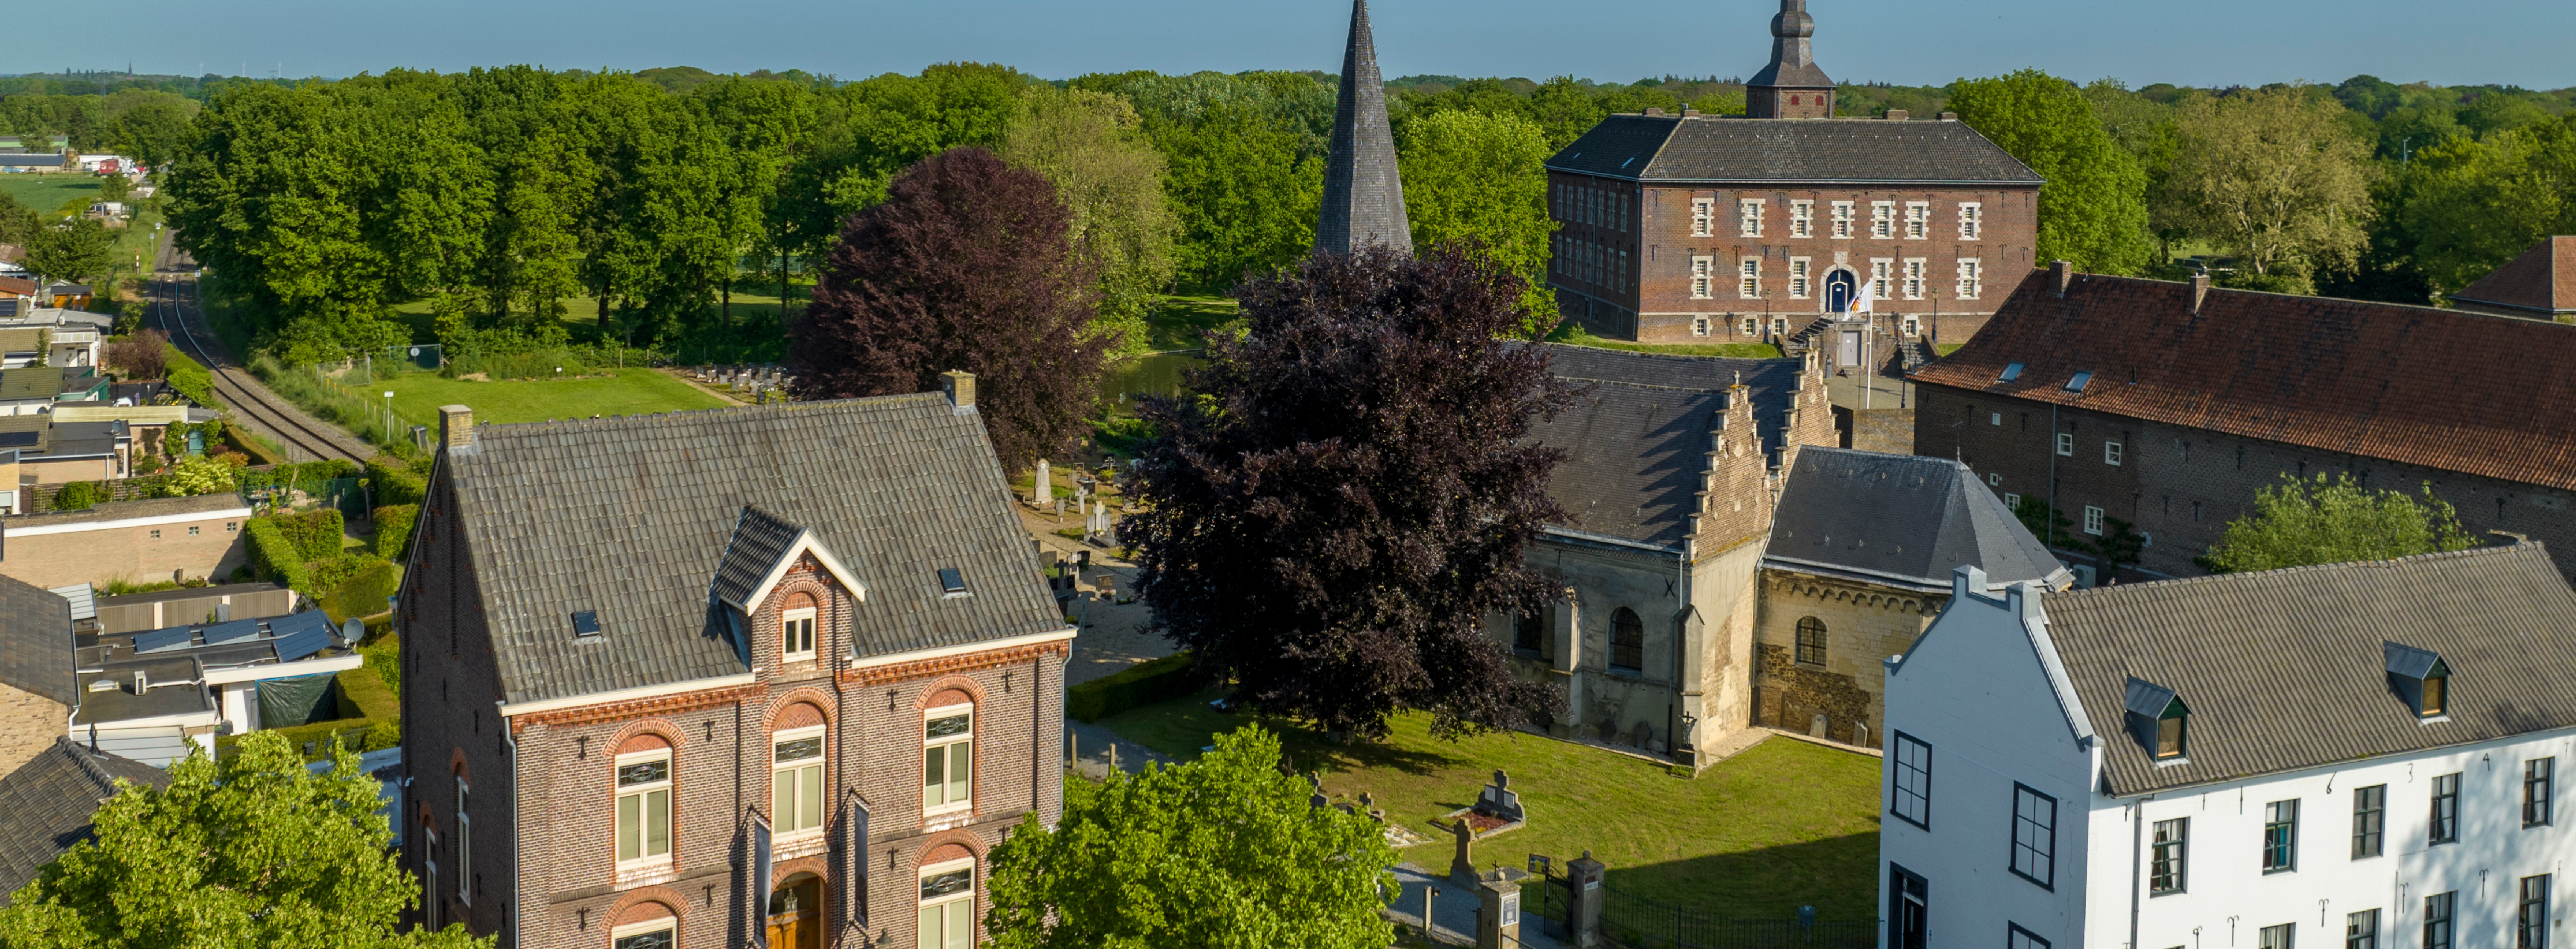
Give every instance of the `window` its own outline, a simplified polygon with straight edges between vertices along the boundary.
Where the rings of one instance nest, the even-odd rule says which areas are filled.
[[[673,949],[676,945],[676,924],[672,918],[666,917],[647,922],[618,927],[611,932],[612,949]]]
[[[2061,456],[2073,456],[2074,434],[2061,432],[2056,435],[2056,453]]]
[[[1693,336],[1706,336],[1710,334],[1710,321],[1708,317],[1694,317],[1692,328]]]
[[[1741,331],[1743,335],[1752,336],[1759,334],[1759,320],[1755,317],[1746,317],[1743,321]]]
[[[669,861],[671,848],[671,750],[664,748],[618,756],[615,760],[616,786],[616,856],[619,869]]]
[[[1981,291],[1981,263],[1975,259],[1962,259],[1957,262],[1957,285],[1955,295],[1957,299],[1977,299]]]
[[[1854,216],[1854,203],[1849,201],[1837,201],[1831,203],[1831,238],[1848,239],[1853,236]]]
[[[2266,803],[2262,845],[2261,867],[2265,873],[2295,870],[2298,799]]]
[[[2104,533],[2105,512],[2101,507],[2088,505],[2083,508],[2083,529],[2087,534],[2100,535]]]
[[[924,867],[920,874],[920,897],[918,921],[918,944],[921,949],[969,949],[974,943],[974,863],[972,858]]]
[[[2008,934],[2007,949],[2050,949],[2050,943],[2018,925],[2008,922]]]
[[[200,536],[200,526],[192,525],[187,528],[187,535],[193,537]]]
[[[2000,473],[1990,473],[1988,476],[1988,483],[1990,487],[1999,487],[2001,479]]]
[[[1891,811],[1895,816],[1928,830],[1928,810],[1931,761],[1931,749],[1927,744],[1901,732],[1894,734],[1894,777],[1891,795]]]
[[[2433,777],[2428,845],[2455,843],[2459,841],[2459,793],[2461,774],[2454,773]]]
[[[2447,674],[2429,676],[2423,680],[2421,716],[2428,718],[2441,716],[2446,713],[2447,703]]]
[[[1871,237],[1879,239],[1891,239],[1894,235],[1895,203],[1890,200],[1872,203]]]
[[[2425,949],[2454,949],[2454,915],[2456,892],[2446,892],[2428,896],[2425,901],[2425,918],[2422,944]]]
[[[1811,263],[1808,257],[1792,257],[1789,262],[1789,296],[1794,299],[1808,299],[1811,292]]]
[[[2185,754],[2185,744],[2187,721],[2185,714],[2169,713],[2157,720],[2153,753],[2157,759],[2179,758]]]
[[[2002,418],[2000,412],[1990,413],[1990,425],[2000,427]]]
[[[1890,299],[1891,284],[1893,283],[1895,261],[1891,259],[1873,259],[1870,263],[1869,291],[1870,299],[1874,301],[1882,301]]]
[[[2550,876],[2545,874],[2520,879],[2515,949],[2546,949],[2548,932],[2548,907]]]
[[[2346,939],[2346,949],[2378,949],[2379,912],[2376,908],[2347,914]]]
[[[2021,502],[2021,495],[2014,493],[2006,493],[2004,497],[2007,508],[2018,508]]]
[[[2525,763],[2523,786],[2523,827],[2545,826],[2552,822],[2551,802],[2554,773],[2554,757],[2530,760]]]
[[[1908,337],[1920,336],[1920,320],[1918,316],[1908,314],[1902,321],[1902,333]]]
[[[940,568],[937,573],[944,595],[958,595],[966,592],[966,585],[962,577],[962,572],[956,568]]]
[[[2257,949],[2294,949],[2293,936],[2294,924],[2287,923],[2274,926],[2264,927],[2258,932]]]
[[[160,529],[151,529],[149,533],[149,539],[161,539],[162,533]]]
[[[1813,200],[1798,200],[1792,202],[1792,238],[1813,238]]]
[[[2012,362],[1999,374],[1997,382],[2004,383],[2015,381],[2025,368],[2024,364],[2020,362]],[[2024,427],[2026,431],[2026,417]]]
[[[2072,393],[2080,393],[2085,390],[2094,374],[2092,371],[2079,371],[2072,375],[2065,387],[2065,391]]]
[[[1902,292],[1905,299],[1918,300],[1924,298],[1926,287],[1926,259],[1904,259],[1902,270]]]
[[[227,522],[225,526],[228,533],[233,533],[238,531],[238,522]]]
[[[773,735],[773,786],[772,817],[776,834],[781,837],[818,835],[823,832],[825,740],[824,728],[817,726],[781,731]]]
[[[1713,258],[1706,256],[1696,256],[1691,258],[1691,294],[1693,298],[1703,299],[1712,298],[1713,266]]]
[[[1740,263],[1740,277],[1739,296],[1745,299],[1759,299],[1761,295],[1761,259],[1757,257],[1744,257]]]
[[[924,804],[925,812],[942,812],[966,809],[971,806],[971,781],[973,730],[973,705],[965,704],[930,709],[925,713]]]
[[[1643,638],[1642,622],[1633,611],[1624,606],[1614,610],[1611,623],[1611,654],[1609,662],[1612,669],[1638,673],[1642,668]]]
[[[2108,465],[2117,466],[2122,464],[2122,443],[2115,441],[2105,441],[2104,446],[2104,462]]]
[[[2351,854],[2354,860],[2381,856],[2384,851],[2386,784],[2357,788],[2354,792],[2353,840]]]
[[[2183,892],[2187,888],[2188,817],[2154,822],[2151,857],[2150,892],[2156,894]]]
[[[796,661],[813,660],[815,653],[816,609],[809,607],[784,610],[782,622],[782,661]]]
[[[1514,615],[1514,648],[1518,651],[1535,654],[1543,650],[1543,622],[1539,617],[1528,615]]]
[[[457,861],[456,898],[470,907],[472,899],[471,882],[474,875],[474,865],[471,859],[471,836],[468,781],[459,775],[455,782],[456,797],[455,838]]]
[[[1630,254],[1628,250],[1623,249],[1618,252],[1618,268],[1616,276],[1616,288],[1623,292],[1629,289],[1630,259]]]
[[[1809,616],[1798,620],[1796,624],[1795,661],[1802,664],[1821,665],[1825,663],[1827,647],[1827,630],[1825,624],[1817,617]]]
[[[1911,240],[1920,240],[1928,237],[1928,202],[1908,202],[1905,207],[1904,228],[1905,238]]]
[[[1958,205],[1958,227],[1959,235],[1962,239],[1971,240],[1981,239],[1982,210],[1978,202],[1964,202]]]
[[[1711,236],[1713,225],[1713,209],[1714,199],[1694,199],[1692,206],[1692,236]]]
[[[2016,783],[2014,790],[2014,816],[2010,870],[2044,887],[2053,888],[2054,852],[2054,834],[2058,803],[2056,799]]]
[[[1766,203],[1758,198],[1739,201],[1740,217],[1740,235],[1750,237],[1762,237]]]

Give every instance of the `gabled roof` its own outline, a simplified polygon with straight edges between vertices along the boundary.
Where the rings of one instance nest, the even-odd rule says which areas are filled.
[[[1752,393],[1755,417],[1766,448],[1776,448],[1800,364],[1796,359],[1738,359],[1663,355],[1559,344],[1535,344],[1547,347],[1551,373],[1590,389],[1553,419],[1532,424],[1533,438],[1568,453],[1550,478],[1549,493],[1572,516],[1571,529],[1652,544],[1679,544],[1696,503],[1726,389],[1740,376]]]
[[[0,576],[0,682],[69,707],[77,703],[74,644],[70,601],[59,595],[11,577]]]
[[[164,771],[114,754],[94,753],[59,735],[51,746],[15,771],[0,777],[0,905],[6,905],[16,891],[34,881],[41,869],[79,842],[93,837],[93,819],[103,800],[116,795],[118,779],[158,789],[169,787],[170,775]]]
[[[804,556],[811,556],[848,591],[864,600],[864,587],[811,531],[784,521],[754,506],[746,506],[721,562],[710,594],[716,599],[745,612],[758,609],[770,591]]]
[[[713,589],[751,506],[781,525],[799,525],[868,586],[866,604],[853,612],[858,654],[864,658],[1063,630],[977,413],[955,413],[946,397],[933,393],[560,422],[480,426],[472,447],[446,452],[438,468],[431,507],[453,502],[496,654],[505,702],[524,703],[735,675],[748,671]],[[576,642],[568,616],[595,611],[605,632]],[[937,570],[961,569],[973,594],[945,597]],[[764,528],[760,546],[775,547],[777,530]]]
[[[1725,116],[1652,116],[1611,115],[1546,162],[1549,169],[1645,182],[1954,184],[1988,186],[2039,186],[2044,179],[1963,122],[1866,119],[1753,119]]]
[[[2543,240],[2512,261],[2496,269],[2453,295],[2456,302],[2477,303],[2529,312],[2536,316],[2547,317],[2559,314],[2576,314],[2576,236],[2555,236]]]
[[[2081,702],[2096,720],[2118,721],[2125,711],[2132,676],[2171,690],[2191,710],[2185,762],[2158,766],[2137,743],[2120,734],[2106,735],[2103,760],[2112,794],[2129,795],[2576,726],[2576,595],[2538,542],[2525,542],[2451,553],[2104,587],[2044,595],[2047,632],[2066,664]],[[2391,640],[2439,654],[2452,673],[2448,718],[2425,721],[2389,690],[2385,644]]]
[[[1947,589],[1953,569],[1975,565],[1985,572],[1990,590],[2025,580],[2056,588],[2070,582],[2071,574],[1962,463],[1947,459],[1812,446],[1801,449],[1780,493],[1765,564],[1791,569],[1846,573],[1881,582],[1892,581],[1931,590]]]
[[[2188,283],[2078,274],[2063,299],[2054,294],[2047,271],[2035,269],[1963,348],[1914,372],[1914,382],[2076,407],[2139,419],[2562,489],[2576,488],[2576,372],[2576,326],[2425,307],[2211,288],[2196,315]],[[2097,376],[2082,394],[2063,391],[2072,375],[2088,370]],[[1996,382],[2012,362],[2026,367],[2012,383]]]

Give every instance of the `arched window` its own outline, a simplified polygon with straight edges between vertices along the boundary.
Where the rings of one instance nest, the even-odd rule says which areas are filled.
[[[1610,665],[1613,669],[1635,672],[1642,669],[1643,639],[1643,626],[1639,617],[1625,606],[1614,610],[1611,620],[1611,648]]]
[[[924,811],[932,814],[971,808],[971,769],[973,758],[973,729],[974,707],[962,693],[951,690],[955,703],[929,708],[924,714]]]
[[[782,661],[810,661],[815,657],[817,637],[816,632],[818,611],[816,601],[808,594],[800,591],[787,598],[781,617]]]
[[[621,870],[669,863],[671,859],[673,753],[668,742],[656,735],[644,734],[630,738],[619,748],[614,761],[616,805],[615,828],[616,865]]]
[[[925,866],[919,871],[920,897],[917,921],[918,945],[924,949],[970,949],[974,939],[975,858],[968,856]]]
[[[1799,620],[1796,625],[1795,661],[1802,664],[1822,665],[1826,662],[1827,650],[1827,628],[1820,619],[1810,616]]]

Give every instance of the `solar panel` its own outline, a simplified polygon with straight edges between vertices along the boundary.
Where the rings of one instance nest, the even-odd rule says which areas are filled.
[[[274,644],[281,662],[292,662],[314,655],[331,644],[327,623],[321,628],[310,628],[301,630],[276,640]]]
[[[189,647],[194,644],[192,630],[187,627],[173,627],[134,634],[133,642],[136,653],[150,653]]]
[[[255,620],[245,619],[226,622],[207,627],[203,630],[203,642],[208,645],[213,645],[256,637],[259,633],[259,623]]]
[[[317,609],[304,612],[272,618],[267,621],[270,633],[273,638],[283,639],[295,634],[307,631],[319,631],[327,634],[333,628],[327,615]]]

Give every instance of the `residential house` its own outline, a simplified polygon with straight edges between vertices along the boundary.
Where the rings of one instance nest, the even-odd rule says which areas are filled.
[[[171,777],[165,770],[112,753],[95,751],[57,734],[43,753],[0,778],[0,907],[8,904],[18,890],[35,881],[40,871],[78,843],[94,839],[94,816],[105,801],[131,786],[167,789]]]
[[[2564,944],[2576,832],[2563,805],[2563,773],[2576,759],[2576,594],[2541,543],[2517,540],[2500,546],[2395,559],[2054,592],[2023,582],[1992,594],[1981,570],[1958,569],[1949,606],[1907,653],[1889,658],[1880,875],[1887,947],[2321,946],[2540,947]]]
[[[363,659],[322,611],[310,610],[288,615],[194,623],[132,633],[85,632],[76,635],[79,691],[71,720],[72,737],[158,767],[185,756],[192,747],[212,753],[214,736],[346,718],[335,683],[336,673],[362,667]]]
[[[442,409],[441,440],[396,616],[404,638],[403,755],[409,821],[401,858],[422,879],[425,924],[460,923],[509,947],[725,945],[971,945],[984,912],[988,849],[1024,817],[1056,820],[1062,799],[1064,666],[1073,634],[1050,596],[977,412],[972,375],[951,372],[941,393],[477,428],[464,405]]]
[[[0,575],[0,773],[9,772],[40,754],[66,732],[71,710],[78,704],[69,604],[61,595]]]
[[[228,583],[113,596],[95,596],[91,586],[82,584],[55,590],[73,601],[73,615],[76,626],[89,619],[92,631],[109,634],[142,632],[195,623],[226,622],[237,616],[248,617],[280,616],[295,612],[302,600],[294,590],[280,583]]]
[[[58,283],[45,286],[43,300],[44,306],[85,311],[93,301],[94,291],[90,285],[66,283]]]
[[[2450,296],[2451,301],[2458,309],[2558,322],[2576,322],[2576,236],[2553,236],[2540,242],[2515,259]]]
[[[14,452],[22,490],[29,485],[122,479],[131,472],[132,430],[122,421],[112,420],[72,422],[45,415],[0,416],[0,450]]]
[[[33,311],[40,287],[35,280],[17,276],[0,276],[0,304],[9,306],[9,315],[13,317],[22,312]]]
[[[123,579],[136,581],[223,578],[247,561],[242,526],[254,512],[239,494],[226,492],[208,495],[107,502],[86,509],[10,517],[0,524],[0,575],[45,587]]]

